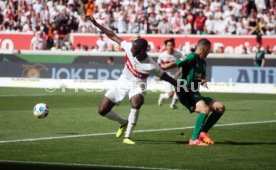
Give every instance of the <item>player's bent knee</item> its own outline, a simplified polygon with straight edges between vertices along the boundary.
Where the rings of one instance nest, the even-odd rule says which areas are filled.
[[[140,109],[143,104],[132,104],[132,108],[135,109]]]
[[[226,109],[224,104],[222,104],[222,105],[219,109],[219,111],[222,115],[225,111],[225,109]]]
[[[99,107],[98,112],[101,116],[104,116],[109,112],[105,109],[100,108]]]
[[[171,93],[168,93],[169,98],[172,98],[174,96],[174,92],[169,92]]]
[[[141,107],[144,103],[144,102],[142,99],[141,101],[133,102],[132,101],[131,107],[134,109],[140,109]]]
[[[210,108],[206,106],[207,107],[204,107],[194,110],[199,113],[203,113],[208,115],[210,111]]]
[[[202,112],[208,115],[210,111],[209,107],[205,108],[204,109],[203,111],[205,112]]]

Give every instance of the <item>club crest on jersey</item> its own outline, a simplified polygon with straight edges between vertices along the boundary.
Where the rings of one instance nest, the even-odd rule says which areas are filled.
[[[185,55],[181,57],[180,60],[182,61],[186,59],[186,56]]]

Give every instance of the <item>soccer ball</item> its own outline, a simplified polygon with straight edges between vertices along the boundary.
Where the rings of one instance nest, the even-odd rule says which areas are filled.
[[[47,104],[43,103],[40,103],[36,104],[33,110],[34,116],[37,118],[44,118],[48,116],[49,110],[49,106],[48,108]]]

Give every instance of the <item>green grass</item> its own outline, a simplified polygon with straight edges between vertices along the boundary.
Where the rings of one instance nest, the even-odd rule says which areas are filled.
[[[47,92],[43,89],[32,89],[0,88],[0,167],[13,168],[41,169],[46,168],[69,169],[98,168],[110,166],[121,169],[125,166],[133,170],[138,167],[153,168],[186,169],[275,169],[276,165],[275,159],[276,155],[276,123],[267,123],[214,127],[209,133],[217,143],[208,147],[191,147],[187,145],[193,129],[184,127],[192,126],[197,114],[190,114],[180,103],[177,110],[169,110],[169,100],[161,107],[156,106],[159,93],[150,93],[146,95],[145,103],[140,112],[138,125],[135,130],[164,129],[172,129],[167,131],[158,131],[134,133],[131,138],[138,143],[131,146],[122,144],[122,139],[115,138],[115,132],[119,126],[117,122],[113,122],[98,115],[97,111],[99,103],[104,93],[89,93],[82,91],[78,93],[68,89],[64,94],[59,89],[53,93]],[[207,93],[203,95],[212,97],[225,103],[227,109],[224,115],[217,124],[222,124],[276,120],[276,95],[258,94],[237,94]],[[35,119],[32,112],[33,105],[40,102],[46,102],[50,108],[50,115],[45,119]],[[86,136],[80,137],[17,142],[1,143],[1,141],[50,137],[74,136],[84,134],[102,134],[97,136]],[[119,107],[113,109],[127,118],[130,107],[126,99]],[[46,165],[42,163],[56,163]],[[170,128],[181,128],[175,130]],[[112,134],[103,134],[112,132]]]

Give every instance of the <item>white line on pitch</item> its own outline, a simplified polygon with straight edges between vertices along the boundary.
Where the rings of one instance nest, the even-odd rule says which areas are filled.
[[[42,162],[28,161],[24,161],[6,160],[0,160],[0,163],[13,163],[24,164],[41,165],[58,166],[58,167],[60,166],[62,170],[62,167],[70,167],[78,169],[78,167],[94,168],[112,168],[129,169],[141,169],[158,170],[181,170],[179,169],[163,168],[152,167],[148,167],[130,166],[117,165],[113,165],[89,164],[84,164],[72,163],[68,163],[46,162]],[[180,169],[182,170],[184,170],[185,169]]]
[[[36,138],[26,139],[8,140],[4,140],[0,141],[0,144],[5,143],[25,142],[35,141],[48,140],[60,139],[75,138],[82,137],[97,136],[101,136],[112,135],[116,133],[114,132],[111,132],[107,133],[100,133],[88,134],[74,135],[62,136],[50,137]],[[223,124],[219,124],[215,125],[216,127],[233,126],[244,125],[259,124],[272,123],[276,123],[276,120],[267,120],[269,121],[264,121],[246,122],[233,123]],[[195,126],[189,126],[185,127],[171,128],[157,129],[141,130],[137,130],[133,132],[135,133],[154,132],[166,131],[179,130],[191,129]]]
[[[50,93],[35,94],[0,94],[0,97],[22,97],[37,96],[50,96],[65,95],[72,95],[74,94],[62,93],[52,93],[48,92]]]

